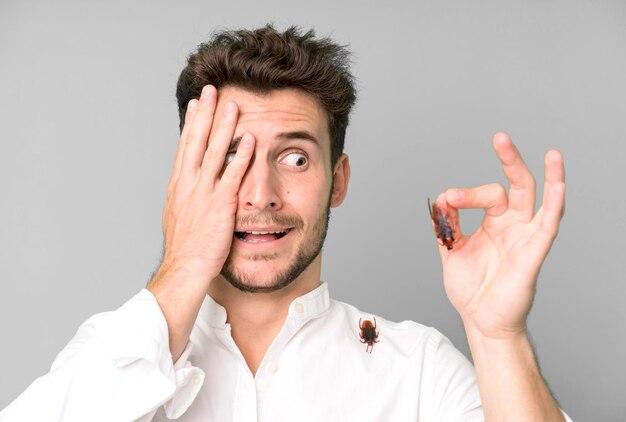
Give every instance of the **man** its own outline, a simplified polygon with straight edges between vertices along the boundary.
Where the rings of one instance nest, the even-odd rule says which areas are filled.
[[[97,314],[87,320],[53,362],[50,372],[34,381],[0,416],[3,421],[143,421],[177,419],[184,421],[348,421],[565,420],[541,377],[524,329],[538,270],[556,234],[563,207],[564,167],[559,152],[547,155],[544,205],[534,218],[534,180],[506,133],[495,134],[494,145],[512,185],[508,195],[498,183],[460,191],[466,196],[457,198],[453,188],[438,196],[435,206],[453,222],[451,250],[440,244],[446,292],[463,319],[477,370],[438,330],[410,321],[392,322],[330,298],[328,284],[321,280],[321,251],[327,230],[331,207],[338,207],[346,196],[351,168],[343,149],[348,117],[357,95],[347,64],[348,51],[327,39],[314,39],[313,30],[303,35],[293,26],[281,34],[268,24],[258,30],[222,31],[190,56],[177,84],[181,134],[169,184],[163,215],[164,252],[161,265],[143,290],[115,311]],[[458,222],[458,208],[485,207],[485,221],[470,238],[462,234]]]

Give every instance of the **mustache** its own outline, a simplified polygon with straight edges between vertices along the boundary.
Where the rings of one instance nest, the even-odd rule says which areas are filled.
[[[252,215],[247,215],[236,218],[236,226],[268,226],[275,225],[283,227],[292,227],[299,230],[302,226],[302,220],[296,215],[279,214],[271,212],[273,213],[264,213]]]

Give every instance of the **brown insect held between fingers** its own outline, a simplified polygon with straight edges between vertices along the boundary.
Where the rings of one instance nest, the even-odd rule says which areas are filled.
[[[360,317],[359,321],[359,325],[360,331],[359,335],[361,339],[361,343],[367,343],[366,352],[369,350],[370,354],[374,344],[379,342],[378,338],[379,334],[376,328],[376,321],[374,316],[374,324],[369,320],[364,320],[362,323]]]
[[[434,228],[436,236],[441,242],[440,245],[445,245],[448,250],[452,249],[455,242],[454,235],[454,225],[450,223],[448,215],[439,210],[439,209],[434,202],[431,207],[430,199],[428,197],[428,207],[430,215],[435,227]]]

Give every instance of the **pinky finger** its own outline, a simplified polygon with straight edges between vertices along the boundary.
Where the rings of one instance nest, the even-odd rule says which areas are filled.
[[[177,181],[179,177],[183,155],[191,125],[191,121],[193,120],[197,108],[198,100],[194,98],[189,101],[185,112],[184,123],[179,139],[169,184],[169,187],[173,186]]]
[[[217,184],[223,185],[222,188],[232,192],[236,192],[247,169],[254,150],[255,139],[253,135],[247,133],[242,136],[241,142],[240,140],[234,159],[226,166],[220,179]]]

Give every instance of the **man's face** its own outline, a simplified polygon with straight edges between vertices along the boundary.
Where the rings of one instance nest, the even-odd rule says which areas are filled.
[[[238,138],[246,132],[253,134],[256,139],[254,153],[239,189],[239,201],[235,224],[235,229],[255,230],[292,228],[282,238],[272,235],[255,235],[235,233],[230,252],[221,272],[222,276],[237,289],[249,292],[271,292],[285,287],[298,277],[320,253],[327,231],[331,202],[332,173],[330,167],[330,143],[327,118],[322,107],[314,97],[293,88],[276,90],[265,96],[259,96],[237,87],[227,86],[220,90],[217,114],[226,101],[233,100],[239,105],[239,116],[234,138]],[[227,161],[233,157],[236,149],[234,144],[226,157]],[[305,138],[302,133],[308,134],[317,141]],[[300,132],[300,135],[285,136],[284,134]]]

